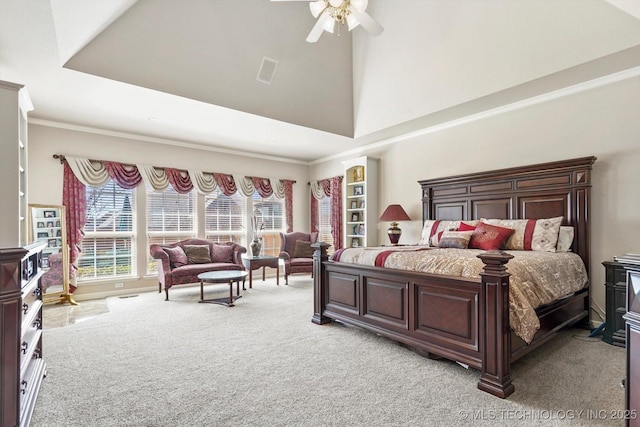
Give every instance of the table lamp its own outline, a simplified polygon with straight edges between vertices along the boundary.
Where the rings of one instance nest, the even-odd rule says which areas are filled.
[[[379,221],[391,221],[391,226],[387,231],[390,241],[392,245],[397,245],[400,238],[402,232],[398,225],[397,221],[410,220],[410,218],[400,204],[390,204],[385,210],[381,216]]]

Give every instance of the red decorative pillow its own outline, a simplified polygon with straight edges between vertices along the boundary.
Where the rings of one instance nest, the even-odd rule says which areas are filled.
[[[171,268],[176,268],[188,264],[188,259],[186,254],[180,245],[172,248],[170,247],[163,247],[164,251],[169,255],[169,259]]]
[[[229,245],[223,245],[213,244],[212,247],[211,258],[211,262],[217,262],[234,263],[233,259],[234,251],[233,247]]]
[[[461,222],[459,226],[457,231],[474,231],[476,228],[476,226],[470,225],[464,222]]]
[[[502,245],[511,235],[514,231],[513,229],[496,226],[480,222],[473,233],[473,234],[469,243],[469,248],[473,248],[485,250],[498,250]]]

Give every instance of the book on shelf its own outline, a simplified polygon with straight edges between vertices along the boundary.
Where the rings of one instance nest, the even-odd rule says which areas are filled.
[[[614,256],[614,260],[620,263],[635,264],[640,265],[640,254],[629,253],[619,256]]]

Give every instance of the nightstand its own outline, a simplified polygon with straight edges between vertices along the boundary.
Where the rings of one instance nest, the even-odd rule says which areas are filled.
[[[603,333],[603,341],[618,346],[625,347],[626,341],[625,323],[623,316],[626,312],[626,270],[623,265],[614,261],[606,261],[602,263],[605,268],[606,306],[606,324]]]

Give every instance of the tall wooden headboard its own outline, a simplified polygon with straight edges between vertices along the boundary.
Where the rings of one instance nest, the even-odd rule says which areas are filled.
[[[596,158],[592,156],[580,158],[540,164],[419,181],[422,188],[423,219],[466,220],[485,218],[510,219],[537,219],[564,216],[563,225],[574,226],[575,235],[572,251],[580,255],[589,272],[590,232],[590,223],[589,210],[590,204],[591,170]]]

